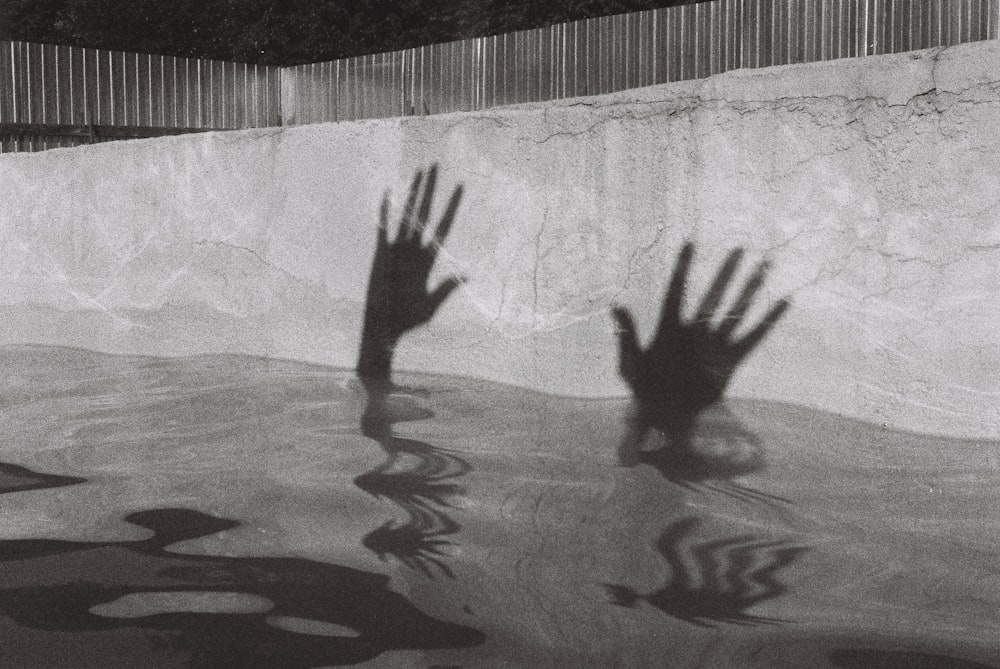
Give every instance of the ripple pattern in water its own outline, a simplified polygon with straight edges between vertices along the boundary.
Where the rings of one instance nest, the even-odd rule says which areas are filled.
[[[856,667],[933,659],[941,666],[995,666],[1000,650],[1000,515],[998,511],[1000,444],[903,433],[800,407],[736,399],[703,418],[695,441],[704,451],[695,464],[656,456],[656,440],[644,444],[643,465],[616,468],[614,455],[627,425],[627,401],[560,398],[476,380],[400,374],[404,388],[389,398],[392,427],[373,439],[359,429],[366,398],[349,371],[280,360],[224,355],[172,359],[109,355],[65,348],[21,346],[0,349],[0,502],[0,622],[5,640],[0,666],[148,667],[495,666]]]

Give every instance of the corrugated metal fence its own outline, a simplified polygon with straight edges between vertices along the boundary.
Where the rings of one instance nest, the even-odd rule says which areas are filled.
[[[232,129],[280,124],[280,68],[219,61],[159,56],[19,42],[0,42],[0,151],[34,150],[96,141],[210,129]]]
[[[549,27],[283,69],[287,92],[283,114],[287,123],[306,123],[481,109],[494,106],[598,94],[673,81],[700,78],[729,70],[897,52],[996,38],[999,0],[719,0],[572,22]]]
[[[730,70],[896,52],[996,38],[1000,0],[717,0],[642,12],[578,21],[537,29],[286,68],[0,41],[0,151],[33,150],[117,138],[212,129],[225,129],[438,113],[604,93],[678,80],[699,78]]]

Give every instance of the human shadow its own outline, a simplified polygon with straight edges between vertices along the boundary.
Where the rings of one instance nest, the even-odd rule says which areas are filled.
[[[0,611],[20,626],[56,632],[115,631],[130,639],[136,629],[167,633],[172,651],[189,655],[191,667],[253,669],[258,668],[291,669],[355,663],[371,659],[388,650],[462,648],[480,644],[485,637],[475,629],[430,618],[389,587],[387,576],[301,558],[204,556],[169,552],[167,545],[236,528],[240,523],[189,509],[150,509],[126,516],[125,521],[153,532],[149,539],[124,542],[84,542],[46,539],[0,540]],[[212,602],[225,600],[229,605],[213,612]],[[240,600],[250,601],[247,610],[240,610]]]
[[[643,595],[624,585],[604,584],[615,605],[633,608],[643,601],[678,619],[703,627],[712,627],[715,623],[754,624],[772,624],[788,621],[751,615],[746,611],[755,605],[784,594],[788,588],[777,580],[777,572],[793,563],[807,549],[780,541],[772,541],[749,535],[706,541],[698,543],[692,537],[699,523],[698,518],[688,517],[667,526],[655,546],[670,568],[670,582],[658,590]]]
[[[631,390],[634,404],[617,451],[620,466],[647,464],[657,469],[667,480],[689,487],[699,485],[714,487],[738,497],[771,501],[787,501],[761,492],[730,483],[718,483],[765,467],[762,441],[726,410],[721,398],[738,366],[760,343],[790,307],[789,298],[780,299],[757,324],[741,335],[736,334],[765,280],[770,264],[762,261],[744,285],[729,310],[721,313],[720,306],[744,254],[742,249],[731,250],[702,299],[693,318],[685,321],[682,314],[688,272],[694,253],[694,245],[688,242],[681,250],[662,304],[658,326],[651,342],[644,350],[640,345],[633,317],[625,307],[615,306],[612,312],[618,327],[619,371]],[[654,441],[656,448],[646,448],[648,441]]]
[[[392,381],[393,352],[404,334],[429,322],[446,299],[464,280],[459,277],[449,277],[432,290],[428,285],[430,272],[453,223],[462,195],[462,186],[457,186],[429,241],[424,241],[424,231],[428,228],[439,167],[433,165],[427,173],[417,171],[394,236],[389,238],[389,194],[384,196],[381,208],[375,255],[369,279],[357,373],[366,391],[366,404],[361,420],[361,434],[377,441],[386,454],[385,460],[372,470],[355,478],[354,483],[365,492],[396,504],[408,515],[405,522],[388,521],[362,538],[363,545],[383,559],[390,556],[433,579],[435,566],[445,576],[455,576],[444,562],[444,548],[452,544],[450,539],[461,527],[447,511],[455,507],[451,500],[465,491],[457,481],[471,469],[469,463],[455,453],[415,439],[404,438],[393,434],[393,422],[433,417],[431,410],[414,407],[412,389],[399,388]]]

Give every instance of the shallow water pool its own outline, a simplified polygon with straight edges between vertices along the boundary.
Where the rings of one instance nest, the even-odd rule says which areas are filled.
[[[561,398],[470,379],[400,374],[397,380],[408,387],[392,397],[393,434],[381,442],[362,436],[359,426],[366,399],[349,371],[286,361],[225,355],[170,359],[112,355],[54,347],[21,346],[0,348],[0,630],[0,667],[317,667],[356,664],[377,667],[1000,667],[1000,442],[960,440],[898,432],[801,407],[753,401],[728,400],[723,421],[702,425],[701,440],[757,444],[766,455],[766,467],[736,478],[671,479],[649,466],[615,467],[628,402]]]

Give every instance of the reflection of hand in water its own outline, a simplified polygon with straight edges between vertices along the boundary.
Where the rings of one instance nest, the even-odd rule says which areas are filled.
[[[780,300],[754,328],[740,338],[734,335],[766,277],[768,263],[761,263],[728,312],[714,323],[719,305],[743,255],[740,248],[731,252],[701,302],[693,321],[682,322],[681,310],[688,270],[693,254],[693,244],[687,243],[681,251],[662,305],[658,329],[652,341],[644,351],[640,346],[634,322],[628,309],[615,306],[613,313],[619,328],[620,372],[634,394],[636,411],[629,433],[619,450],[619,463],[628,466],[642,461],[639,447],[651,427],[661,431],[668,441],[663,457],[676,458],[689,451],[696,420],[703,411],[720,399],[738,365],[755,348],[782,316],[790,304],[787,299]]]
[[[790,503],[788,499],[736,483],[730,479],[762,469],[765,464],[763,443],[757,436],[745,428],[723,403],[719,402],[706,409],[698,418],[696,432],[689,447],[677,448],[670,445],[654,450],[640,450],[641,437],[637,437],[638,423],[634,416],[629,419],[629,428],[623,438],[622,450],[633,454],[634,462],[644,463],[656,468],[665,479],[687,489],[716,492],[740,500],[775,506]]]
[[[784,594],[788,588],[775,579],[776,572],[792,563],[806,548],[786,545],[779,541],[763,541],[751,535],[692,544],[689,537],[699,522],[697,518],[685,518],[667,528],[657,542],[657,548],[670,567],[672,580],[658,591],[643,595],[623,585],[605,585],[614,603],[620,606],[633,607],[642,600],[672,616],[700,626],[711,626],[713,622],[746,624],[782,622],[778,620],[748,615],[745,610],[761,602]]]
[[[365,536],[362,543],[381,558],[392,555],[411,568],[419,569],[429,577],[433,577],[429,565],[436,565],[446,576],[453,577],[453,572],[437,557],[444,556],[441,548],[452,544],[446,537],[455,533],[461,528],[443,509],[452,506],[450,498],[464,493],[464,487],[451,481],[469,472],[470,466],[460,457],[416,440],[388,437],[380,442],[389,451],[387,460],[373,470],[354,478],[354,484],[375,497],[390,499],[408,513],[408,520],[399,527],[391,520]],[[392,471],[406,456],[415,457],[419,462],[411,469]]]
[[[446,514],[429,509],[417,507],[407,508],[411,515],[405,524],[398,526],[392,521],[387,522],[377,529],[367,534],[363,539],[363,545],[384,560],[387,555],[393,555],[408,567],[422,571],[429,578],[433,578],[431,565],[435,566],[446,576],[454,579],[454,572],[438,558],[446,556],[441,549],[452,544],[448,539],[440,538],[458,532],[459,526]]]
[[[389,451],[387,460],[373,470],[355,478],[354,483],[363,490],[376,497],[387,497],[407,506],[450,506],[449,497],[465,493],[459,484],[448,482],[466,474],[470,468],[464,460],[453,454],[416,440],[394,437],[382,445]],[[394,467],[403,461],[405,454],[419,459],[415,468],[393,471]]]
[[[392,422],[403,419],[390,404],[390,393],[396,390],[391,381],[393,351],[403,334],[430,321],[437,310],[462,280],[452,276],[430,291],[427,281],[438,253],[449,232],[462,196],[462,186],[457,187],[428,244],[423,244],[424,231],[428,225],[437,175],[436,165],[426,174],[416,173],[393,241],[388,241],[389,196],[382,203],[376,252],[369,281],[361,347],[357,371],[367,391],[367,403],[361,421],[362,434],[378,441],[388,455],[384,463],[355,479],[355,485],[376,497],[389,499],[406,511],[408,521],[398,526],[391,520],[365,536],[362,543],[382,559],[388,554],[432,577],[431,566],[436,565],[447,577],[454,574],[440,559],[443,547],[452,543],[446,537],[457,532],[460,526],[443,510],[452,506],[448,499],[463,492],[462,487],[452,481],[468,472],[469,465],[459,457],[424,442],[393,436]],[[426,411],[416,417],[424,418],[434,414]]]
[[[387,473],[372,471],[354,478],[354,483],[363,490],[376,497],[386,497],[406,506],[414,506],[425,507],[429,505],[452,506],[446,498],[464,493],[464,488],[456,484],[444,483],[416,472]]]
[[[437,255],[449,232],[462,197],[462,186],[457,186],[429,242],[423,243],[424,231],[428,226],[438,170],[435,164],[426,175],[426,183],[421,196],[421,187],[424,183],[424,173],[418,171],[413,180],[394,240],[389,241],[389,196],[384,197],[381,208],[376,251],[369,280],[360,353],[357,372],[365,384],[390,382],[393,350],[404,333],[429,322],[440,306],[462,281],[459,277],[449,277],[433,290],[428,289],[428,279]]]

